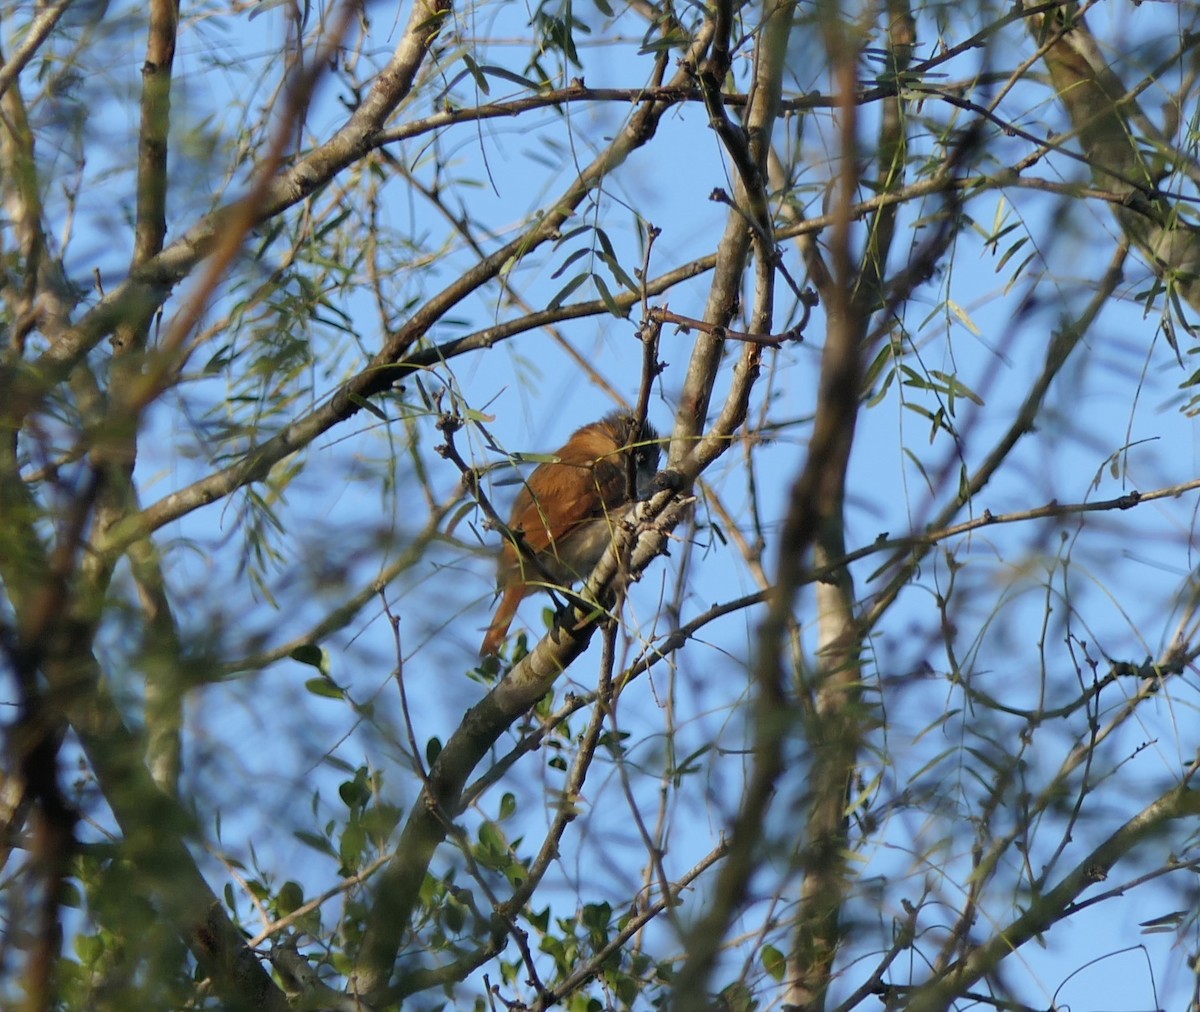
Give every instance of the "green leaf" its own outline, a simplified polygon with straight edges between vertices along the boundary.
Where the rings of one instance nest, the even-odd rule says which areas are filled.
[[[947,301],[948,307],[953,315],[975,336],[981,336],[981,331],[965,311],[958,303],[951,299]]]
[[[616,281],[633,294],[639,295],[641,290],[638,285],[620,265],[618,261],[605,257],[601,257],[602,261],[606,264]]]
[[[542,85],[535,81],[502,67],[491,65],[483,65],[478,68],[486,75],[503,79],[515,84],[523,86],[535,91],[544,90]]]
[[[764,968],[771,977],[777,982],[781,982],[786,971],[786,960],[782,952],[775,947],[767,944],[762,951],[761,959]]]
[[[755,1004],[752,994],[747,986],[741,981],[735,981],[721,990],[719,994],[719,1007],[730,1012],[753,1012]]]
[[[884,376],[883,381],[878,390],[867,399],[866,404],[867,407],[875,407],[884,400],[889,390],[895,379],[897,374],[895,369],[890,369]]]
[[[293,649],[288,656],[303,664],[316,668],[323,673],[328,672],[328,658],[326,653],[319,647],[314,644],[303,644]]]
[[[385,422],[389,421],[388,417],[384,411],[376,405],[360,395],[354,392],[348,392],[348,399],[357,406],[366,410],[381,420]]]
[[[956,375],[934,370],[930,374],[945,385],[945,391],[951,398],[958,397],[965,397],[978,406],[984,406],[984,401],[970,388],[960,381]]]
[[[555,310],[561,307],[567,298],[583,284],[587,281],[589,274],[585,272],[575,276],[552,297],[547,305],[547,309],[551,311]]]
[[[74,949],[82,964],[88,967],[100,958],[104,950],[104,943],[97,935],[75,935],[74,942]]]
[[[678,788],[683,777],[689,774],[699,772],[701,768],[697,761],[712,748],[711,744],[705,744],[678,763],[671,772],[673,782]]]
[[[553,935],[545,935],[540,940],[539,947],[541,951],[551,956],[560,970],[566,969],[569,962],[567,958],[565,948],[562,941]]]
[[[1011,257],[1021,249],[1029,240],[1029,236],[1025,236],[1019,239],[1004,252],[997,264],[996,269],[997,274],[1001,270]]]
[[[582,224],[563,233],[559,234],[553,245],[553,249],[558,249],[575,237],[590,231],[594,227],[589,224]]]
[[[681,30],[673,30],[664,35],[657,35],[653,38],[644,41],[638,50],[638,55],[647,55],[678,48],[682,48],[689,40],[687,34]]]
[[[343,874],[353,874],[361,867],[367,840],[365,829],[356,821],[352,821],[344,829],[340,838],[339,855],[343,868]]]
[[[366,806],[371,798],[371,793],[366,781],[365,768],[360,768],[359,773],[354,779],[343,782],[338,789],[339,795],[350,810],[360,809]]]
[[[557,279],[564,274],[569,266],[582,257],[586,256],[590,251],[585,248],[581,248],[570,253],[560,266],[551,275],[551,279]]]
[[[1020,281],[1028,280],[1026,269],[1032,261],[1038,258],[1039,254],[1036,249],[1027,255],[1014,270],[1004,288],[1004,294],[1008,294],[1014,286]]]
[[[325,837],[303,830],[294,830],[293,835],[299,840],[315,850],[325,855],[336,858],[337,856],[330,843]]]
[[[388,838],[399,823],[402,816],[401,810],[395,806],[386,804],[382,804],[362,812],[361,823],[364,829],[380,847],[384,846]]]
[[[612,243],[606,232],[601,228],[597,227],[595,230],[597,238],[600,243],[603,254],[609,259],[615,261],[616,257],[614,248]]]
[[[870,388],[878,379],[892,365],[892,357],[897,352],[893,345],[885,342],[879,349],[865,371],[863,382],[864,388]]]
[[[621,308],[617,303],[600,274],[593,275],[593,280],[606,307],[611,314],[619,319],[627,319],[630,310]]]
[[[324,698],[341,699],[345,698],[344,690],[329,678],[325,677],[306,680],[305,685],[306,690],[316,696]]]
[[[485,76],[476,62],[469,54],[463,53],[463,61],[480,91],[486,95],[490,95],[490,88]]]
[[[479,842],[485,849],[497,855],[506,855],[509,849],[505,836],[495,823],[489,821],[481,824],[478,831]]]
[[[304,904],[304,896],[302,888],[297,882],[289,880],[281,887],[276,899],[276,906],[280,915],[285,916],[291,913]]]
[[[609,268],[617,282],[636,294],[640,292],[639,288],[620,265],[612,243],[606,232],[600,228],[596,228],[596,234],[602,249],[600,258]]]
[[[612,909],[610,903],[598,903],[585,904],[581,916],[581,923],[586,927],[592,930],[607,930],[612,917]]]

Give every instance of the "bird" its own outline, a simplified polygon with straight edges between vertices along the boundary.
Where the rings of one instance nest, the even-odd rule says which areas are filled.
[[[479,651],[482,657],[497,655],[521,601],[534,591],[583,580],[602,557],[612,538],[615,523],[630,513],[634,501],[648,493],[662,452],[653,426],[620,409],[576,430],[550,461],[539,465],[531,474],[516,499],[508,525],[513,537],[506,537],[499,559],[497,583],[500,600]]]

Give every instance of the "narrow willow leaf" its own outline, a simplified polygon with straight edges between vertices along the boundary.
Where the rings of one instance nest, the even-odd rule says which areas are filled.
[[[580,248],[569,254],[562,263],[551,275],[551,279],[557,279],[563,275],[569,266],[589,253],[589,250],[585,248]]]
[[[981,336],[981,332],[978,327],[966,312],[958,303],[953,300],[947,300],[947,304],[953,315],[975,336]]]
[[[468,54],[464,52],[463,57],[464,63],[474,79],[476,85],[483,94],[490,95],[490,87],[484,74],[479,66],[473,58]]]
[[[566,299],[584,283],[588,279],[589,275],[585,272],[575,276],[554,295],[547,305],[547,310],[554,310],[562,306]]]
[[[622,309],[617,303],[601,276],[597,275],[593,275],[593,279],[603,302],[610,313],[614,316],[620,319],[624,319],[628,317],[629,309]]]
[[[379,407],[360,395],[351,391],[348,395],[349,400],[356,405],[366,410],[381,420],[385,422],[389,420],[385,412]]]

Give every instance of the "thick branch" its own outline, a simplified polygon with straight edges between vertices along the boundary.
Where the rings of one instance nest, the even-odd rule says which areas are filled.
[[[179,239],[131,273],[127,279],[107,294],[73,326],[58,335],[28,374],[38,378],[24,383],[16,396],[5,404],[5,414],[18,420],[36,404],[37,400],[122,321],[150,313],[164,302],[174,285],[187,276],[234,220],[246,212],[238,199],[201,219]],[[410,91],[421,64],[450,10],[447,0],[416,0],[403,36],[387,67],[379,74],[367,97],[335,135],[274,179],[253,211],[253,221],[267,221],[310,195],[375,146],[382,125]]]
[[[1137,104],[1103,56],[1081,15],[1070,13],[1066,3],[1055,12],[1030,18],[1029,25],[1049,43],[1043,57],[1058,95],[1077,130],[1097,186],[1126,195],[1126,203],[1114,206],[1114,214],[1127,237],[1144,255],[1153,271],[1195,309],[1200,310],[1200,232],[1180,219],[1174,208],[1161,198],[1157,186],[1162,172],[1147,159],[1132,122],[1140,116]]]
[[[426,302],[389,338],[367,366],[342,386],[322,407],[295,421],[245,455],[240,461],[160,500],[110,534],[98,548],[103,553],[118,552],[131,541],[204,504],[210,503],[249,483],[264,479],[277,462],[308,445],[315,437],[360,412],[363,400],[386,390],[410,370],[403,363],[408,352],[446,312],[476,290],[496,278],[511,262],[556,237],[559,228],[604,178],[654,135],[660,118],[671,107],[666,103],[645,103],[630,117],[622,131],[545,211],[530,228],[487,257]],[[694,45],[702,48],[708,36],[701,32]]]
[[[731,153],[737,169],[734,206],[729,216],[704,320],[725,328],[733,315],[751,243],[756,251],[755,295],[749,323],[750,332],[767,333],[772,328],[777,253],[765,187],[772,133],[778,114],[781,82],[793,20],[794,4],[764,4],[752,103],[746,114],[747,159],[735,145]],[[741,808],[731,827],[728,857],[713,887],[710,910],[693,926],[686,939],[688,956],[677,978],[673,1007],[684,1010],[706,1006],[708,978],[730,922],[741,903],[751,874],[757,864],[757,845],[776,779],[782,770],[782,739],[789,715],[778,673],[763,666],[756,671],[759,683],[754,716],[754,766]],[[693,438],[701,431],[724,343],[708,332],[696,344],[674,433],[685,438],[683,445],[672,445],[671,462],[691,479],[728,448],[732,434],[743,424],[762,352],[761,345],[744,344],[722,412],[709,433],[691,449]],[[723,111],[710,105],[713,115]]]
[[[90,651],[91,631],[77,623],[64,630],[68,639],[44,667],[52,694],[79,737],[98,782],[122,832],[122,857],[142,872],[147,892],[188,946],[211,983],[223,1007],[240,1010],[288,1010],[288,1004],[228,916],[224,906],[203,877],[184,841],[192,829],[192,817],[155,785],[142,759],[143,745],[126,726]]]
[[[570,607],[532,651],[478,703],[468,711],[430,769],[424,788],[410,811],[392,860],[380,878],[355,967],[350,975],[349,992],[372,1002],[389,993],[388,986],[399,947],[408,929],[430,861],[461,808],[463,790],[470,773],[508,727],[540,699],[575,658],[585,650],[602,610]],[[654,526],[642,531],[625,567],[620,566],[622,536],[599,563],[579,596],[586,600],[603,600],[620,569],[635,578],[665,546],[666,537],[686,507],[665,491],[639,508],[639,515]]]
[[[1091,852],[1053,889],[1041,896],[1030,898],[1026,911],[1013,922],[996,930],[990,938],[936,979],[908,994],[904,1007],[910,1012],[939,1012],[949,1007],[965,990],[998,967],[1002,960],[1032,938],[1046,931],[1069,913],[1071,904],[1089,886],[1104,880],[1117,862],[1171,821],[1200,814],[1200,794],[1191,785],[1190,780],[1177,786],[1142,810]]]

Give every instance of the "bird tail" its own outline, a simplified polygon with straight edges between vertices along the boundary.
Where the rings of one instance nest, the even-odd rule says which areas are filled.
[[[483,657],[497,655],[515,615],[518,606],[523,596],[521,586],[513,586],[504,591],[481,646],[479,654]]]

